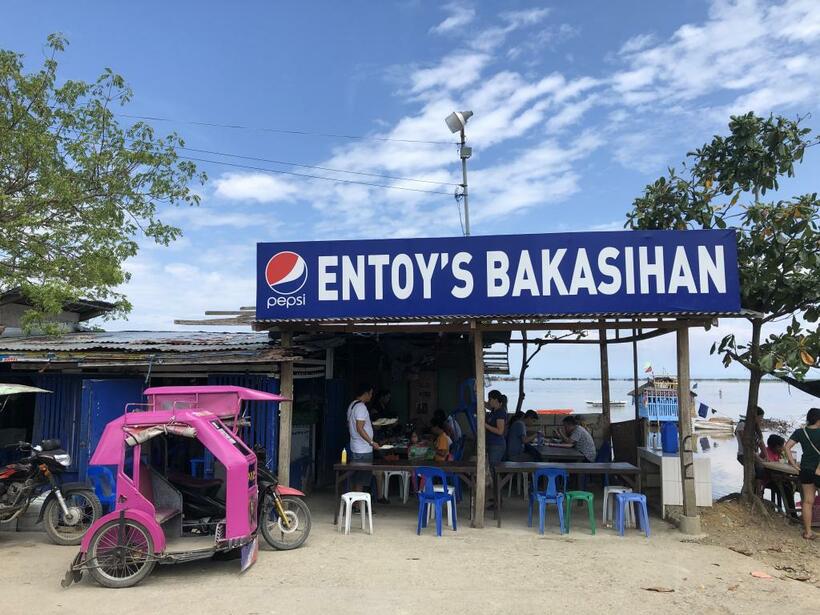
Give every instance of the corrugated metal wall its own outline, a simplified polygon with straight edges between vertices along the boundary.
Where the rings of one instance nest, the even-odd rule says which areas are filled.
[[[248,418],[252,424],[248,427],[244,428],[241,434],[242,439],[250,446],[261,444],[265,447],[268,463],[268,467],[275,470],[278,457],[278,435],[279,427],[277,402],[250,401],[244,403],[249,404]],[[271,393],[279,393],[279,379],[263,375],[231,374],[211,374],[208,379],[208,385],[227,385],[244,387]]]
[[[349,444],[349,434],[346,422],[346,409],[351,400],[347,400],[348,382],[344,379],[330,379],[325,381],[325,404],[319,437],[320,438],[318,466],[319,472],[318,480],[319,484],[332,484],[334,478],[333,465],[340,460],[341,450]]]
[[[51,391],[52,393],[36,393],[33,441],[38,444],[42,439],[57,438],[61,440],[62,447],[71,455],[72,465],[67,472],[75,474],[78,470],[79,448],[81,437],[81,428],[82,414],[81,407],[83,376],[63,374],[40,374],[35,377],[35,386]]]

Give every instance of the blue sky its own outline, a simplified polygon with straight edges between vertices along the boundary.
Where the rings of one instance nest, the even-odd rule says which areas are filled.
[[[591,2],[406,2],[157,2],[121,3],[7,2],[0,25],[0,46],[22,52],[32,64],[40,61],[46,34],[61,30],[71,42],[61,61],[62,77],[92,80],[106,65],[125,76],[136,95],[123,113],[175,119],[370,137],[349,139],[197,126],[179,121],[154,123],[159,130],[181,132],[189,147],[361,172],[457,183],[458,159],[454,145],[408,143],[378,139],[452,141],[442,119],[453,109],[473,109],[467,136],[475,151],[470,163],[470,203],[474,234],[617,229],[641,188],[715,133],[723,130],[731,112],[815,114],[807,123],[816,129],[820,82],[820,4],[814,0],[761,1]],[[199,317],[206,308],[231,309],[254,302],[254,249],[256,241],[460,235],[461,229],[452,187],[387,180],[375,181],[448,193],[427,194],[277,175],[202,163],[209,176],[200,208],[163,211],[163,220],[180,225],[185,236],[168,249],[147,245],[128,266],[133,278],[125,289],[135,307],[129,320],[104,325],[120,329],[172,329],[174,317]],[[534,371],[546,375],[596,375],[597,350],[544,350]],[[693,332],[693,372],[700,376],[743,375],[743,370],[726,372],[707,352],[715,333]],[[783,186],[787,193],[815,190],[820,154],[811,150],[796,179]],[[674,372],[672,341],[664,338],[642,345],[641,358]],[[629,375],[632,363],[625,351],[614,350],[613,375]],[[264,167],[356,179],[365,177],[260,163]],[[726,322],[719,332],[745,331],[745,324]]]

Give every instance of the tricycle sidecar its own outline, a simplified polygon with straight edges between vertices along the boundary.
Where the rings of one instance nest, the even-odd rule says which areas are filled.
[[[200,386],[196,387],[156,387],[145,390],[148,404],[129,404],[123,416],[108,424],[91,460],[92,465],[116,465],[116,509],[101,518],[90,528],[63,582],[64,586],[80,580],[85,569],[95,580],[106,587],[126,587],[134,585],[146,577],[157,563],[177,563],[212,557],[216,554],[241,549],[242,571],[254,562],[258,548],[257,529],[258,512],[257,457],[236,433],[243,399],[282,401],[285,397],[234,386]],[[193,450],[211,454],[220,471],[214,479],[202,481],[179,470],[189,466]],[[182,493],[189,494],[200,486],[204,495],[196,510],[206,510],[208,501],[214,502],[209,516],[192,520],[183,516],[186,506]]]

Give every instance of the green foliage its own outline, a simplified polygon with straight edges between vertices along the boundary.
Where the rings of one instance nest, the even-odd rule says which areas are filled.
[[[130,278],[122,263],[137,253],[140,235],[165,246],[181,235],[181,229],[162,223],[157,216],[160,207],[198,204],[199,196],[189,188],[192,181],[206,181],[191,162],[179,159],[175,149],[184,143],[178,135],[158,136],[150,125],[141,122],[121,127],[112,109],[127,104],[133,94],[121,76],[106,68],[93,83],[70,80],[59,82],[57,56],[68,44],[60,34],[48,36],[49,55],[37,72],[25,73],[21,55],[0,49],[0,291],[19,286],[35,307],[27,316],[28,325],[42,325],[67,302],[83,298],[112,301],[117,305],[116,316],[131,309],[126,297],[114,289]]]
[[[777,117],[762,118],[750,113],[730,118],[729,136],[715,136],[711,142],[688,154],[691,163],[680,174],[673,170],[645,188],[644,194],[635,200],[626,226],[633,229],[710,229],[736,227],[742,306],[754,312],[748,319],[758,326],[789,316],[793,321],[784,332],[769,335],[758,344],[738,342],[733,334],[726,337],[711,350],[722,355],[725,366],[736,360],[752,370],[804,377],[810,367],[817,367],[820,353],[820,331],[817,324],[820,313],[820,204],[816,193],[800,195],[784,200],[762,202],[761,196],[772,190],[779,190],[779,178],[794,176],[795,164],[802,161],[806,149],[819,141],[810,137],[810,130],[801,126],[801,121]]]

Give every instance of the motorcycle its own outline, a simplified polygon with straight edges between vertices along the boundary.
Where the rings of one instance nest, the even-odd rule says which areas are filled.
[[[19,461],[0,468],[0,523],[11,522],[23,515],[33,500],[44,492],[49,491],[39,513],[38,523],[44,523],[46,533],[52,542],[61,545],[78,545],[90,527],[102,514],[101,504],[91,488],[85,483],[61,483],[60,476],[71,463],[70,455],[62,448],[59,440],[49,439],[36,446],[22,441],[12,446],[30,454]]]
[[[275,474],[266,467],[266,455],[264,447],[254,446],[254,452],[257,457],[257,479],[260,498],[258,526],[268,544],[279,550],[289,550],[298,548],[307,540],[311,527],[311,514],[301,491],[280,485]]]

